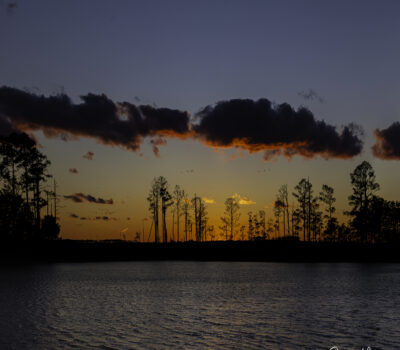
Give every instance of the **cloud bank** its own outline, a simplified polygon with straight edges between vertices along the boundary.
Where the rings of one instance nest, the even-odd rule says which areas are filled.
[[[255,100],[245,99],[236,99],[220,102],[202,109],[196,114],[191,122],[189,114],[185,111],[142,105],[138,106],[128,102],[114,102],[106,96],[90,93],[81,97],[81,103],[73,103],[65,93],[51,96],[44,96],[10,87],[2,86],[0,90],[0,133],[6,134],[13,130],[28,131],[42,130],[46,137],[60,137],[66,141],[83,137],[92,138],[105,145],[117,146],[132,151],[138,151],[145,137],[149,137],[155,155],[159,157],[159,147],[166,144],[168,138],[191,139],[199,140],[209,147],[218,148],[234,147],[252,152],[264,152],[264,160],[268,161],[282,155],[290,158],[295,155],[310,158],[317,156],[325,158],[350,158],[360,154],[363,145],[359,128],[353,124],[346,125],[340,130],[324,121],[316,120],[312,112],[305,108],[300,108],[296,110],[286,103],[276,105],[266,99]],[[93,152],[89,152],[83,157],[93,160]]]
[[[47,137],[61,136],[66,142],[70,138],[85,137],[92,138],[102,144],[121,147],[133,151],[138,150],[144,137],[161,136],[177,137],[186,135],[189,130],[189,117],[187,112],[165,108],[156,108],[147,105],[139,106],[125,102],[114,102],[105,95],[99,95],[90,93],[81,97],[81,103],[76,104],[64,93],[52,96],[37,95],[33,93],[9,87],[3,86],[0,90],[0,112],[2,116],[0,124],[3,130],[11,129],[26,130],[42,130]]]
[[[265,160],[269,160],[281,154],[289,158],[295,155],[311,158],[318,155],[324,158],[350,158],[359,154],[362,149],[362,142],[360,135],[359,128],[352,124],[345,126],[339,132],[335,127],[324,122],[316,120],[311,112],[305,108],[294,109],[286,103],[274,106],[268,99],[261,99],[257,101],[240,99],[218,102],[215,106],[208,106],[197,114],[199,123],[193,127],[197,135],[207,145],[217,147],[236,147],[245,149],[251,153],[261,151],[265,152]]]
[[[380,130],[381,129],[375,129],[374,134],[377,142],[373,145],[372,149],[374,156],[381,159],[390,160],[400,160],[400,122],[395,122],[388,127],[388,128]]]

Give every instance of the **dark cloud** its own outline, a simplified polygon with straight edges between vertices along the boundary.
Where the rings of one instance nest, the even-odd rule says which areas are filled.
[[[115,217],[103,216],[98,216],[93,219],[94,220],[110,221],[118,221],[119,219]]]
[[[66,94],[62,93],[51,96],[40,95],[14,88],[3,86],[0,90],[0,113],[6,117],[8,122],[6,126],[22,130],[42,130],[47,137],[61,137],[68,141],[68,136],[77,137],[87,137],[92,138],[103,144],[122,147],[132,151],[138,151],[144,137],[160,136],[165,137],[186,137],[189,130],[189,116],[187,112],[165,108],[157,108],[147,105],[137,106],[127,102],[114,102],[105,95],[88,94],[81,97],[82,103],[74,104]]]
[[[88,160],[93,160],[94,154],[94,152],[90,151],[88,151],[84,156],[83,154],[83,158],[87,159]]]
[[[92,138],[103,144],[120,147],[137,152],[145,137],[149,137],[155,155],[159,157],[159,146],[166,144],[168,138],[193,138],[202,140],[208,146],[221,148],[236,147],[253,152],[264,151],[264,160],[270,160],[278,156],[283,155],[289,158],[295,155],[311,158],[318,155],[325,158],[350,158],[360,153],[362,148],[359,128],[352,124],[344,126],[340,132],[336,127],[315,119],[313,114],[306,108],[293,109],[289,104],[273,105],[268,99],[261,99],[257,101],[238,99],[220,102],[215,105],[206,107],[197,113],[193,124],[189,123],[189,116],[187,112],[165,108],[158,108],[148,105],[137,105],[126,102],[114,102],[104,95],[87,94],[81,97],[82,103],[75,104],[63,93],[48,97],[9,87],[0,87],[0,130],[42,130],[46,137],[60,137],[66,141],[82,137]],[[84,157],[93,160],[93,152],[89,151]],[[303,95],[314,99],[314,90]]]
[[[196,116],[197,124],[193,126],[196,136],[209,146],[222,148],[237,147],[253,152],[264,151],[266,161],[279,155],[283,155],[290,158],[295,155],[299,155],[309,158],[318,155],[325,158],[350,158],[360,153],[362,149],[361,129],[353,124],[347,125],[339,132],[335,127],[324,122],[316,120],[311,112],[305,108],[294,109],[286,103],[274,106],[268,99],[261,99],[257,101],[237,99],[217,103],[215,106],[209,106],[200,111]]]
[[[95,198],[94,196],[90,195],[86,195],[82,193],[74,193],[76,194],[68,195],[64,195],[65,200],[66,199],[69,199],[76,203],[81,203],[86,201],[91,203],[102,204],[112,204],[114,203],[113,199],[104,200],[103,198]]]
[[[75,168],[71,168],[70,167],[69,172],[73,174],[78,174],[78,170]]]
[[[372,148],[374,156],[381,159],[392,160],[400,160],[400,122],[395,122],[388,127],[388,128],[380,130],[381,129],[375,129],[374,134],[376,139],[376,143]]]
[[[97,221],[118,221],[119,219],[115,217],[103,216],[97,216],[92,218],[88,217],[79,217],[78,215],[74,214],[70,214],[70,217],[74,219],[78,219],[84,221]]]
[[[305,100],[316,100],[322,103],[324,102],[324,98],[319,95],[318,93],[311,89],[310,89],[299,92],[297,94]]]

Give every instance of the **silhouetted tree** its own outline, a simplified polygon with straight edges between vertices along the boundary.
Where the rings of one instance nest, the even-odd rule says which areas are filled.
[[[179,185],[176,185],[173,193],[173,197],[175,205],[176,214],[177,218],[176,222],[177,228],[177,241],[181,240],[180,239],[179,235],[180,231],[180,224],[179,226],[181,213],[180,211],[182,206],[182,202],[186,195],[184,190],[181,189]]]
[[[33,228],[33,217],[31,211],[25,209],[26,204],[21,196],[17,194],[14,195],[11,190],[5,190],[5,189],[0,192],[0,236],[2,240],[18,240],[29,239]]]
[[[228,226],[228,230],[230,233],[230,240],[233,240],[233,237],[235,229],[239,224],[240,213],[239,211],[240,207],[237,199],[235,198],[230,197],[225,200],[225,209],[224,214],[225,216],[220,219],[225,219],[226,222]]]
[[[267,233],[267,237],[265,238],[270,239],[271,239],[274,231],[273,220],[274,219],[270,218],[267,221],[267,227],[266,231]]]
[[[159,192],[161,200],[162,219],[162,223],[163,227],[162,226],[163,238],[163,242],[166,243],[168,242],[168,238],[166,220],[166,214],[168,207],[169,207],[173,204],[172,197],[168,190],[168,183],[166,179],[162,176],[161,175],[158,179],[159,183]]]
[[[294,203],[292,203],[291,210],[291,232],[292,236],[297,237],[299,236],[299,232],[301,228],[300,225],[300,221],[299,210],[296,208],[295,207]]]
[[[228,223],[227,218],[223,218],[222,216],[221,220],[222,224],[219,227],[222,233],[222,234],[226,241],[228,240]]]
[[[0,179],[3,186],[2,191],[3,199],[8,197],[10,205],[4,213],[4,217],[0,219],[3,223],[3,230],[9,229],[8,234],[12,235],[16,238],[21,239],[29,238],[28,236],[35,232],[37,238],[41,238],[41,208],[47,204],[47,200],[42,197],[42,192],[43,185],[50,176],[47,172],[50,162],[45,155],[40,152],[36,146],[36,142],[24,133],[13,133],[12,135],[0,137]],[[19,221],[17,225],[11,224],[16,217]],[[7,221],[11,226],[5,225]],[[22,194],[24,194],[25,199],[22,199]],[[15,218],[9,221],[12,216]],[[23,215],[20,213],[23,209]],[[17,205],[22,200],[23,202]]]
[[[149,203],[149,209],[151,213],[153,219],[154,225],[154,239],[155,243],[158,243],[159,239],[159,214],[160,192],[160,183],[158,178],[154,178],[152,182],[150,191],[147,200]]]
[[[248,212],[248,240],[253,240],[254,238],[254,225],[253,214],[250,210],[250,212]],[[227,225],[226,226],[227,228]]]
[[[320,221],[318,209],[318,197],[314,197],[313,194],[312,185],[308,179],[303,178],[295,187],[295,192],[293,192],[293,196],[297,199],[299,208],[296,215],[302,222],[303,232],[303,240],[307,240],[310,241],[313,233],[313,238],[315,241],[317,234],[316,230],[319,230],[319,221]]]
[[[187,198],[183,198],[182,201],[182,207],[184,219],[185,235],[185,241],[188,241],[188,236],[190,219],[190,215],[189,211],[190,207],[190,200]]]
[[[258,221],[260,233],[259,231],[259,237],[263,240],[265,240],[267,236],[266,227],[266,214],[264,210],[259,210],[258,215]]]
[[[205,241],[206,239],[207,226],[208,218],[207,214],[208,214],[204,200],[200,199],[199,213],[199,217],[200,229],[199,227],[200,235],[200,240]]]
[[[336,210],[335,205],[336,199],[334,196],[334,189],[326,184],[323,184],[322,189],[320,193],[320,200],[325,207],[325,211],[324,218],[325,220],[324,239],[330,241],[336,241],[336,233],[338,226],[337,218],[333,216]]]
[[[283,234],[285,237],[286,233],[286,227],[287,229],[287,235],[289,235],[290,231],[290,223],[289,210],[288,195],[287,184],[283,185],[279,188],[277,198],[275,204],[279,207],[281,212],[283,215]]]
[[[245,233],[246,227],[243,225],[241,225],[240,230],[240,238],[243,242],[245,239]]]
[[[318,199],[319,198],[316,197],[312,198],[311,207],[311,214],[310,219],[311,224],[310,226],[312,235],[312,239],[313,241],[317,241],[320,239],[323,226],[322,213],[322,212],[318,210],[320,205],[319,204]]]
[[[5,182],[6,189],[10,191],[13,195],[17,195],[17,185],[18,187],[17,174],[18,170],[21,166],[21,159],[19,150],[20,142],[20,138],[19,134],[13,133],[8,136],[1,138],[0,149],[1,158],[0,167],[0,172],[2,180]]]
[[[298,209],[296,213],[298,218],[299,218],[302,223],[303,231],[303,238],[304,242],[306,240],[307,222],[307,203],[308,187],[308,183],[307,179],[302,178],[300,181],[295,187],[295,192],[293,192],[293,196],[297,199],[298,203]]]
[[[58,236],[60,232],[60,225],[56,222],[56,218],[55,217],[50,215],[46,215],[42,220],[41,231],[41,235],[43,239],[50,240],[58,239]]]
[[[285,211],[283,210],[284,204],[278,198],[276,201],[275,199],[273,210],[275,218],[275,230],[277,234],[278,237],[280,233],[280,218],[282,214]],[[285,220],[284,221],[285,223]]]
[[[347,213],[352,217],[351,224],[352,228],[355,230],[358,240],[363,241],[368,241],[371,230],[370,229],[369,222],[374,214],[371,210],[370,204],[375,194],[379,189],[380,187],[376,180],[375,173],[371,165],[366,161],[361,162],[350,175],[353,193],[348,197],[351,210]]]
[[[51,176],[47,174],[47,168],[49,167],[50,163],[45,156],[38,151],[34,153],[36,153],[34,160],[30,166],[29,170],[31,174],[34,186],[34,197],[35,217],[37,230],[40,230],[40,222],[41,224],[40,216],[40,212],[41,208],[45,206],[46,202],[41,196],[41,184]]]
[[[197,241],[201,241],[204,240],[205,231],[206,227],[207,219],[207,213],[205,203],[203,199],[195,194],[195,195],[192,199],[192,207],[194,211],[195,228],[196,238]]]
[[[208,236],[212,242],[213,241],[215,240],[215,232],[214,225],[211,225],[207,228]]]

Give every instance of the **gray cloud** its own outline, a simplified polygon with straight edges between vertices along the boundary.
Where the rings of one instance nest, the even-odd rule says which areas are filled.
[[[392,160],[400,160],[400,122],[393,122],[388,128],[380,130],[381,129],[375,129],[374,134],[377,142],[373,145],[372,149],[374,156],[381,159]]]
[[[74,193],[76,194],[68,195],[64,195],[64,199],[69,199],[76,203],[88,202],[92,203],[101,204],[114,204],[114,203],[113,199],[104,200],[103,198],[97,198],[91,195],[86,195],[82,193]]]

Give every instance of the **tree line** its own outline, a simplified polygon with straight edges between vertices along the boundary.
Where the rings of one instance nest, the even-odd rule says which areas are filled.
[[[364,161],[354,169],[350,176],[352,192],[348,197],[349,210],[344,212],[347,222],[340,223],[337,217],[335,204],[336,200],[334,188],[324,183],[319,191],[315,190],[309,178],[302,178],[290,193],[287,185],[282,185],[278,190],[273,207],[273,216],[268,218],[264,210],[247,212],[247,226],[240,223],[241,218],[239,199],[231,196],[225,200],[225,206],[224,215],[220,218],[219,235],[226,240],[249,240],[290,239],[308,241],[327,241],[332,242],[355,241],[367,243],[392,242],[400,240],[399,224],[400,220],[400,202],[387,200],[377,194],[381,186],[377,183],[374,170],[370,163]],[[155,242],[182,241],[192,240],[197,241],[215,240],[217,236],[213,225],[208,225],[206,204],[203,199],[195,194],[192,198],[177,184],[172,193],[169,192],[167,180],[161,175],[153,180],[148,198],[149,206],[152,218],[152,230]],[[169,235],[167,229],[166,218],[169,208],[172,208],[172,228]],[[180,222],[183,218],[183,236],[180,231]],[[160,227],[159,211],[161,211],[161,240],[159,231]]]
[[[56,184],[55,180],[50,183],[52,177],[48,172],[50,162],[44,154],[38,150],[36,142],[25,133],[13,133],[7,136],[0,137],[0,238],[7,241],[14,240],[20,241],[24,240],[57,239],[61,228],[57,222],[57,205]],[[46,207],[46,215],[42,215],[43,207]]]
[[[212,240],[214,238],[213,233],[214,229],[213,226],[207,227],[208,220],[205,202],[203,199],[195,194],[193,198],[189,199],[185,191],[177,184],[172,193],[169,192],[167,180],[162,176],[153,179],[147,200],[149,203],[149,208],[152,218],[152,226],[154,226],[154,242],[159,242],[178,241],[182,240],[186,241],[190,240],[203,241],[207,240],[207,232]],[[172,231],[168,237],[166,221],[167,209],[172,207],[173,222]],[[180,219],[183,218],[183,237],[180,231]],[[160,237],[160,219],[159,214],[161,210],[161,240]]]

